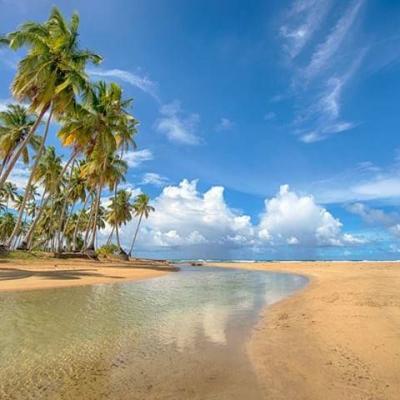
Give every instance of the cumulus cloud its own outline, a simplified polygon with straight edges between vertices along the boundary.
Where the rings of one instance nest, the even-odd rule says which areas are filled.
[[[212,253],[226,256],[231,250],[245,249],[256,252],[266,248],[270,249],[283,246],[312,248],[328,246],[351,246],[361,244],[363,240],[342,232],[342,224],[325,209],[317,204],[311,196],[301,196],[290,190],[287,185],[282,186],[278,194],[265,202],[265,209],[261,216],[259,223],[253,223],[249,215],[229,207],[224,198],[224,187],[214,186],[204,192],[199,191],[196,180],[190,181],[185,179],[176,186],[166,186],[159,196],[155,198],[152,204],[156,210],[144,223],[137,242],[140,250],[173,249],[181,251],[185,249],[199,249],[203,257]],[[126,246],[134,233],[137,221],[133,221],[123,228],[122,226],[122,236]]]
[[[141,164],[146,161],[152,160],[154,158],[152,152],[148,149],[141,149],[143,150],[138,150],[128,151],[124,153],[123,158],[127,163],[129,167],[133,168],[137,167]]]
[[[172,142],[188,145],[196,145],[200,143],[199,137],[197,135],[197,131],[200,119],[199,115],[194,113],[188,114],[188,115],[184,113],[181,107],[180,102],[175,100],[171,103],[162,105],[160,109],[161,117],[156,122],[155,126],[157,130],[163,134]]]
[[[339,246],[358,242],[352,235],[343,235],[341,231],[342,225],[340,221],[332,216],[326,209],[317,204],[312,196],[300,196],[290,190],[288,185],[282,185],[276,197],[265,201],[265,210],[261,217],[258,233],[259,238],[276,245],[331,246]]]

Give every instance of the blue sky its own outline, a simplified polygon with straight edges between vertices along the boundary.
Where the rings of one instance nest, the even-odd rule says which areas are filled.
[[[81,44],[104,55],[103,65],[87,70],[93,79],[115,80],[123,85],[126,95],[134,98],[133,113],[140,122],[137,152],[126,155],[130,165],[127,187],[136,193],[141,189],[153,197],[157,211],[146,223],[138,245],[139,254],[165,257],[399,259],[400,216],[398,212],[400,189],[398,130],[400,122],[398,103],[400,83],[400,2],[387,0],[353,1],[312,0],[284,1],[193,1],[92,1],[0,0],[0,30],[5,34],[27,19],[44,20],[55,3],[67,16],[76,9],[81,17]],[[9,85],[20,55],[1,49],[0,54],[0,100],[3,105],[9,98]],[[134,228],[133,223],[123,229],[127,241]]]

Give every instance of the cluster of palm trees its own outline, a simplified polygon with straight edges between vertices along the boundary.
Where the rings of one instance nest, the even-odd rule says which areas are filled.
[[[23,47],[27,50],[19,64],[10,89],[17,104],[10,104],[0,114],[0,242],[8,248],[39,249],[57,252],[68,251],[93,251],[96,245],[97,231],[109,224],[112,230],[107,243],[115,236],[118,247],[122,253],[119,228],[134,217],[138,218],[137,228],[130,247],[131,254],[142,218],[154,210],[149,204],[150,198],[142,193],[132,202],[130,191],[117,188],[125,179],[127,164],[124,160],[124,152],[136,147],[134,139],[138,122],[128,111],[133,100],[124,98],[121,87],[117,83],[90,82],[85,70],[87,63],[98,64],[103,60],[98,54],[79,48],[78,37],[79,17],[74,13],[70,21],[66,21],[58,9],[53,8],[47,21],[43,23],[27,22],[15,31],[0,38],[0,43],[14,51]],[[24,190],[19,190],[10,180],[13,171],[25,164],[28,177]],[[47,145],[48,137],[54,129],[53,122],[57,124],[57,137],[69,158],[65,161],[57,153],[55,147]],[[102,193],[108,189],[113,195],[107,206],[101,205]]]

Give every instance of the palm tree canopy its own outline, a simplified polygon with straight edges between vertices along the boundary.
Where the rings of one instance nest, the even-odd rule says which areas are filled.
[[[35,121],[35,117],[33,114],[29,113],[26,107],[16,104],[8,104],[6,110],[0,112],[0,158],[6,162],[13,152],[29,133]],[[33,150],[37,150],[40,144],[40,136],[33,135],[28,143],[28,144]],[[25,164],[29,162],[29,151],[28,147],[25,147],[22,153],[22,158]]]
[[[140,216],[142,215],[146,217],[147,219],[150,213],[151,212],[155,211],[155,208],[149,205],[150,201],[150,197],[143,193],[137,196],[133,205],[135,216]]]
[[[75,12],[69,22],[65,20],[58,8],[54,7],[51,12],[48,20],[41,24],[34,22],[26,22],[14,32],[8,34],[3,42],[8,41],[10,48],[16,50],[24,46],[28,48],[27,54],[20,62],[12,86],[13,95],[20,101],[29,101],[31,105],[31,110],[38,112],[49,107],[51,102],[56,116],[64,114],[73,104],[76,95],[87,89],[87,77],[85,71],[85,66],[88,61],[97,64],[103,60],[100,56],[89,51],[80,49],[78,39],[79,17]]]
[[[107,222],[112,226],[119,226],[128,222],[132,219],[132,205],[130,202],[131,193],[126,190],[119,190],[116,194],[111,200],[107,213]]]

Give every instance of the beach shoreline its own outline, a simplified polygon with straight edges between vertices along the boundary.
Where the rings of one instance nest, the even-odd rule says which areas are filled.
[[[115,260],[105,260],[97,261],[85,259],[73,259],[39,258],[35,260],[9,259],[4,258],[0,260],[0,292],[6,292],[30,290],[63,288],[67,287],[91,285],[116,283],[130,281],[135,281],[153,278],[160,277],[177,270],[177,268],[165,263],[152,260],[125,261]]]
[[[400,392],[400,293],[400,263],[386,262],[308,262],[280,263],[208,263],[214,266],[292,273],[306,276],[311,280],[306,287],[293,295],[271,306],[265,307],[248,343],[247,350],[266,398],[277,400],[284,399],[312,400],[323,399],[363,399],[386,400],[397,399]]]

